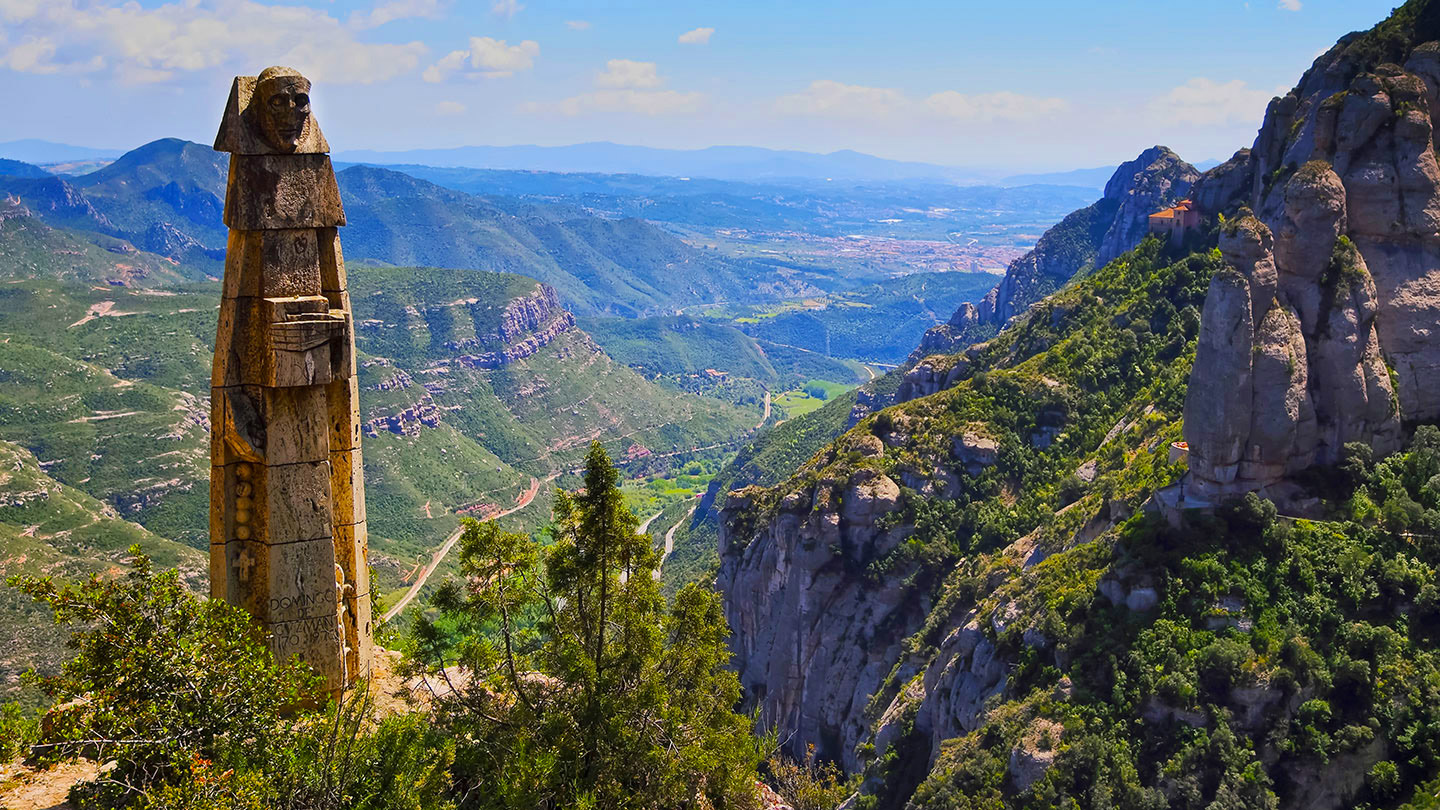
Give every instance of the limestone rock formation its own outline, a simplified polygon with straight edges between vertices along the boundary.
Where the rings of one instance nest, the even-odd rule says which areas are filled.
[[[900,490],[891,478],[861,469],[847,481],[826,480],[784,499],[777,517],[754,534],[733,522],[753,506],[744,489],[731,494],[721,518],[719,589],[726,594],[726,617],[733,629],[740,679],[760,710],[762,725],[784,728],[799,740],[816,742],[819,756],[840,758],[849,771],[859,766],[854,749],[868,731],[862,714],[870,696],[878,691],[900,653],[905,631],[928,613],[929,605],[906,597],[908,591],[898,580],[876,585],[854,575],[853,569],[888,552],[904,538],[901,531],[876,531],[876,519],[894,507]]]
[[[211,595],[244,607],[261,623],[278,660],[299,656],[336,692],[369,673],[372,623],[353,324],[337,227],[346,224],[324,138],[310,113],[308,80],[289,68],[269,68],[257,77],[236,77],[215,149],[232,153],[224,220],[230,228],[212,380]]]
[[[967,302],[961,305],[948,323],[929,329],[912,359],[954,352],[993,333],[1018,314],[1063,285],[1085,266],[1101,266],[1141,242],[1148,231],[1148,215],[1185,197],[1201,174],[1167,147],[1156,146],[1142,152],[1137,158],[1121,165],[1107,183],[1103,197],[1086,208],[1073,212],[1039,238],[1034,249],[1010,264],[1003,279],[977,307]]]
[[[1390,54],[1397,62],[1381,62],[1355,38],[1348,38],[1317,59],[1296,88],[1272,102],[1250,155],[1211,171],[1197,186],[1220,208],[1240,217],[1229,226],[1221,250],[1240,278],[1217,279],[1207,299],[1186,409],[1186,432],[1196,493],[1203,497],[1260,489],[1312,464],[1335,463],[1347,442],[1364,442],[1382,455],[1399,447],[1402,423],[1440,418],[1440,178],[1433,121],[1440,108],[1440,43],[1430,42]],[[1217,386],[1232,385],[1251,372],[1251,409],[1215,409]],[[1249,298],[1249,326],[1234,321],[1239,297]]]

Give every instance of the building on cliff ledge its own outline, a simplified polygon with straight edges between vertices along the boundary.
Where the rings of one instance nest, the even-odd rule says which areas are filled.
[[[1191,200],[1187,199],[1178,202],[1175,206],[1148,215],[1148,227],[1151,234],[1164,236],[1172,246],[1178,246],[1186,234],[1200,225],[1200,212]]]

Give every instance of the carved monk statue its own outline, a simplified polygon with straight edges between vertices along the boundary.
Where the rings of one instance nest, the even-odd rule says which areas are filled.
[[[292,68],[270,67],[255,77],[236,77],[214,149],[231,153],[224,217],[229,233],[212,380],[211,560],[212,596],[246,608],[262,625],[278,660],[297,656],[322,675],[333,692],[368,674],[372,644],[371,607],[352,319],[337,228],[346,222],[326,141],[310,110],[310,82]]]

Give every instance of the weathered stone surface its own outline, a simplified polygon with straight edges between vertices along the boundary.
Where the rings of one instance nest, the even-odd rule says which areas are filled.
[[[269,531],[268,540],[272,543],[285,543],[331,536],[332,525],[330,471],[328,462],[290,464],[267,468],[265,493],[268,509]]]
[[[329,423],[329,446],[332,451],[354,449],[360,447],[360,432],[358,378],[352,375],[346,378],[333,381],[326,389],[327,416]]]
[[[260,110],[253,105],[258,77],[239,76],[234,79],[214,148],[217,151],[243,155],[272,154],[278,151],[277,146],[268,142],[255,120]],[[328,144],[321,132],[317,121],[307,115],[308,119],[299,143],[286,151],[290,153],[323,154],[330,152]]]
[[[324,293],[345,293],[348,289],[348,282],[337,228],[325,228],[317,231],[321,288]],[[348,309],[348,306],[338,306],[335,308]]]
[[[232,152],[225,213],[230,232],[212,376],[211,595],[245,607],[271,634],[271,647],[278,657],[298,656],[325,677],[330,691],[341,690],[370,669],[372,623],[353,325],[337,228],[345,220],[324,140],[310,114],[308,80],[289,68],[269,68],[255,78],[237,77],[215,148]]]
[[[317,675],[330,684],[343,684],[351,680],[346,668],[346,662],[342,652],[342,640],[337,616],[333,612],[327,616],[270,624],[269,628],[271,632],[270,649],[277,660],[288,661],[294,656],[313,667]]]
[[[266,426],[266,463],[271,466],[307,462],[325,461],[329,454],[326,432],[327,422],[323,413],[324,390],[314,386],[306,387],[267,389],[256,389],[260,394],[261,416]]]
[[[1239,205],[1248,202],[1250,188],[1253,182],[1253,164],[1249,147],[1239,150],[1227,161],[1203,174],[1195,183],[1189,195],[1203,213],[1230,212]]]
[[[335,511],[335,525],[362,523],[366,520],[366,513],[363,480],[363,466],[361,451],[358,447],[352,450],[337,450],[330,453],[333,507]]]
[[[1185,437],[1189,444],[1189,467],[1196,475],[1221,484],[1234,481],[1246,446],[1252,414],[1251,366],[1254,328],[1248,280],[1241,273],[1227,269],[1214,274],[1210,284],[1184,410]]]
[[[1272,307],[1256,330],[1252,355],[1252,394],[1251,421],[1240,477],[1247,480],[1270,482],[1280,480],[1291,466],[1304,467],[1313,458],[1316,435],[1314,411],[1309,397],[1306,349],[1298,318],[1293,311],[1283,307]]]
[[[1190,386],[1193,399],[1231,379],[1247,343],[1255,349],[1251,415],[1235,409],[1186,408],[1186,430],[1192,470],[1200,487],[1222,495],[1260,488],[1311,465],[1334,463],[1346,442],[1364,442],[1382,455],[1400,447],[1401,418],[1419,421],[1440,417],[1440,205],[1440,168],[1435,155],[1433,115],[1440,107],[1440,43],[1416,46],[1402,68],[1392,64],[1357,71],[1345,41],[1320,58],[1292,92],[1272,103],[1250,156],[1252,184],[1244,202],[1273,233],[1273,250],[1248,217],[1233,225],[1221,243],[1227,261],[1249,279],[1253,313],[1247,338],[1242,324],[1230,337],[1217,327],[1234,310],[1229,289],[1213,284],[1206,302],[1203,331]],[[1236,441],[1244,448],[1244,463],[1233,478],[1226,463]],[[1200,187],[1222,183],[1206,178]]]
[[[757,702],[763,723],[793,731],[792,750],[802,753],[811,742],[820,756],[840,758],[851,769],[859,765],[853,748],[866,732],[862,710],[886,677],[905,637],[929,610],[924,599],[904,599],[906,591],[898,582],[879,587],[847,573],[854,564],[864,565],[887,546],[884,536],[847,543],[874,532],[874,521],[897,501],[899,488],[890,478],[863,470],[843,486],[837,481],[822,481],[786,500],[787,507],[739,552],[730,548],[734,529],[722,523],[720,588],[727,594],[726,613],[733,629],[740,680]],[[747,507],[745,490],[730,494],[723,518]]]
[[[1100,243],[1094,261],[1095,266],[1103,266],[1140,243],[1149,232],[1148,216],[1186,197],[1201,173],[1165,146],[1155,146],[1145,151],[1136,159],[1121,165],[1106,185],[1103,199],[1113,201],[1116,209]]]
[[[345,216],[329,155],[233,155],[231,161],[224,220],[228,228],[243,230],[312,229],[344,226]]]
[[[955,438],[952,444],[952,453],[962,463],[974,472],[997,463],[999,443],[989,436],[975,432],[967,432]]]

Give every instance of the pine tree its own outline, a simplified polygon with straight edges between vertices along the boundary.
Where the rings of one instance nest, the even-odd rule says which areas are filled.
[[[445,661],[438,624],[421,625],[419,649],[448,672],[452,692],[437,700],[437,721],[459,741],[456,770],[465,808],[609,808],[752,807],[757,802],[755,777],[763,746],[751,733],[752,720],[732,710],[741,693],[737,677],[726,669],[728,631],[717,594],[693,585],[681,590],[668,610],[653,573],[661,560],[649,536],[636,534],[637,521],[622,500],[618,473],[601,447],[594,443],[587,456],[583,491],[556,495],[554,541],[547,547],[490,523],[468,522],[461,545],[461,580],[446,583],[436,597],[440,625],[461,628],[458,661]]]

